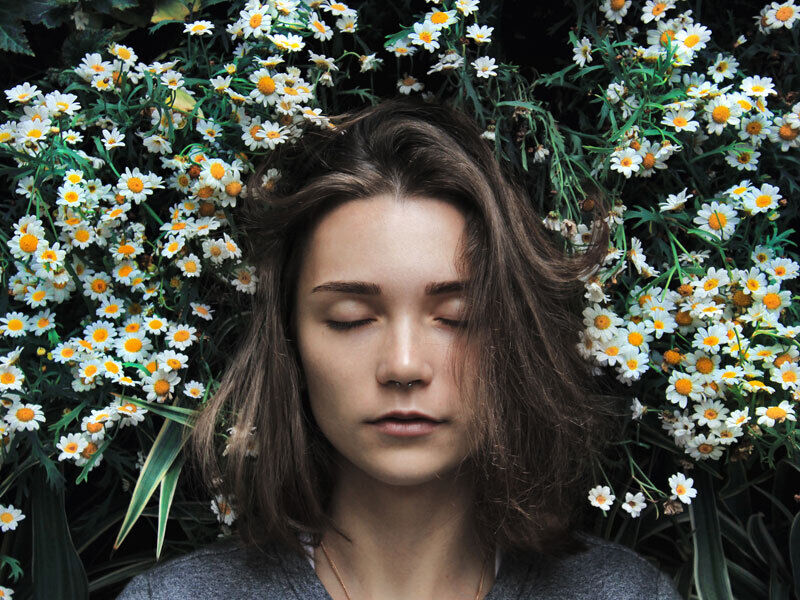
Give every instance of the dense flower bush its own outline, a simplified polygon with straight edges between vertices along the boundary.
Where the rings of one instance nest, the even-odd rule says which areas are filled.
[[[798,10],[794,2],[771,2],[755,17],[755,40],[736,33],[728,48],[714,38],[724,20],[697,16],[680,0],[575,2],[576,25],[569,34],[574,63],[530,81],[494,51],[493,7],[471,0],[429,2],[425,12],[406,15],[411,24],[371,35],[358,10],[334,0],[251,0],[232,4],[224,18],[195,13],[159,20],[151,29],[171,28],[182,38],[163,61],[141,62],[134,47],[114,42],[45,80],[25,82],[5,90],[8,106],[0,130],[0,153],[12,166],[3,169],[15,201],[3,225],[0,386],[3,479],[0,489],[4,597],[49,585],[70,599],[115,585],[149,565],[165,543],[178,552],[228,531],[235,524],[235,499],[220,496],[197,503],[181,488],[181,428],[211,394],[242,315],[229,309],[256,289],[254,269],[243,260],[235,219],[236,200],[249,193],[248,173],[279,144],[291,144],[310,129],[334,127],[327,116],[352,103],[377,101],[379,81],[389,81],[394,92],[450,99],[475,115],[489,144],[525,178],[546,225],[570,252],[581,252],[593,229],[588,181],[610,203],[612,242],[603,265],[587,281],[581,350],[632,399],[626,439],[599,467],[587,503],[599,508],[597,529],[663,561],[686,594],[736,595],[788,597],[800,547],[788,543],[793,517],[791,477],[797,480],[798,314],[795,298],[798,263],[789,223],[797,217],[800,111],[796,90]],[[118,548],[141,516],[155,518],[156,549],[130,559],[112,559],[86,578],[86,551],[115,534]],[[65,514],[64,495],[78,498],[85,487],[95,490],[73,518]],[[188,542],[169,542],[167,519],[179,522]],[[537,87],[561,98],[551,107],[537,99]],[[230,435],[249,435],[222,423],[220,453]],[[282,175],[276,167],[258,183],[269,188]],[[778,54],[781,61],[762,72],[763,58]],[[112,514],[113,498],[122,499],[128,509]],[[46,552],[66,557],[53,566]],[[738,545],[725,552],[722,539]]]

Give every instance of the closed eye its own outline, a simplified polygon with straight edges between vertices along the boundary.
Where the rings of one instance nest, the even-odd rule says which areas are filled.
[[[370,322],[374,319],[366,319],[362,320],[349,322],[343,322],[328,320],[325,324],[330,328],[336,330],[347,330],[357,328]],[[456,328],[462,328],[466,323],[466,321],[459,321],[441,318],[436,319],[451,327]]]

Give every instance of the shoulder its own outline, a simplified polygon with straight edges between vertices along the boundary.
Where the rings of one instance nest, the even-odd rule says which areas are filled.
[[[187,554],[170,559],[133,578],[119,595],[117,600],[174,600],[186,598],[218,598],[221,594],[238,598],[258,597],[263,598],[282,598],[292,595],[283,589],[282,562],[275,553],[265,554],[245,547],[237,539],[226,539],[200,548]]]
[[[542,560],[530,572],[535,575],[531,580],[532,597],[554,599],[558,598],[603,600],[607,598],[617,600],[646,598],[656,600],[682,600],[670,576],[630,548],[586,533],[579,533],[576,537],[586,545],[586,549],[570,556],[557,559],[550,558]]]

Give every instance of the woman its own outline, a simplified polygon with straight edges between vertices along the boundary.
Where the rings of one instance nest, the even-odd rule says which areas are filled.
[[[191,443],[206,478],[235,499],[238,535],[167,563],[133,579],[119,598],[303,598],[340,600],[558,598],[680,598],[668,577],[629,549],[577,532],[591,461],[615,432],[617,406],[595,388],[592,372],[577,349],[583,281],[599,265],[608,245],[608,228],[602,219],[587,253],[566,257],[549,238],[522,189],[506,176],[474,122],[460,112],[438,104],[394,99],[336,119],[332,129],[309,133],[275,158],[290,169],[269,190],[259,185],[267,164],[253,177],[240,218],[257,278],[251,322],[217,392],[195,424]],[[220,467],[213,434],[220,422],[234,426]]]

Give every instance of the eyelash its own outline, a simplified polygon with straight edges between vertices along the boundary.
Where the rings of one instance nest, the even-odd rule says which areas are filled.
[[[353,329],[370,322],[372,320],[368,319],[364,320],[350,322],[326,321],[327,326],[335,330],[348,330]],[[466,321],[459,321],[439,318],[440,321],[451,327],[458,329],[466,325]]]

